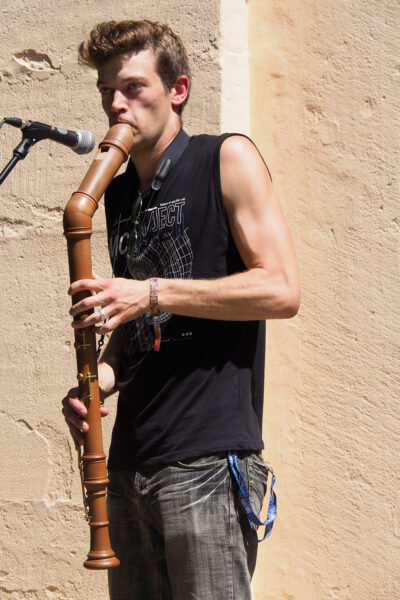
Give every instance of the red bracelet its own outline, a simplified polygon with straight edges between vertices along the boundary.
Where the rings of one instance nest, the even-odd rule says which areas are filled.
[[[159,352],[161,340],[160,315],[158,303],[158,278],[150,278],[150,305],[153,318],[154,335],[155,337],[154,350]]]

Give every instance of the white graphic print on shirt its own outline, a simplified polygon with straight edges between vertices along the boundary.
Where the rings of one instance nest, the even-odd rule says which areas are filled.
[[[119,219],[113,224],[109,241],[110,254],[113,265],[119,264],[118,275],[138,280],[144,280],[152,277],[169,278],[190,278],[192,274],[193,254],[190,239],[184,225],[184,215],[185,197],[171,201],[162,203],[144,210],[140,218],[137,241],[129,253],[130,237],[133,227],[132,219]],[[125,339],[126,349],[129,353],[146,352],[152,350],[154,343],[154,337],[151,312],[149,312],[125,325]],[[171,313],[161,312],[160,317],[161,325],[166,324],[171,317]]]

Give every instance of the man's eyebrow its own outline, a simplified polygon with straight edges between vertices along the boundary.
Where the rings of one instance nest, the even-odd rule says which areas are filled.
[[[147,77],[143,75],[138,74],[136,75],[132,75],[124,77],[119,80],[119,83],[126,83],[132,81],[148,81]],[[96,86],[103,85],[109,85],[107,81],[108,80],[104,80],[98,79],[96,83]]]

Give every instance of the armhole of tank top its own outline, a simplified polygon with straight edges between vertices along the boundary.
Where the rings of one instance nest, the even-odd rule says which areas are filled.
[[[220,159],[220,154],[222,145],[225,140],[229,137],[237,134],[224,134],[219,136],[217,145],[214,152],[213,164],[214,180],[214,184],[216,192],[217,204],[217,209],[220,217],[221,223],[224,228],[226,233],[230,232],[227,215],[225,209],[222,192],[221,178]]]
[[[215,150],[214,159],[214,184],[217,191],[217,207],[223,224],[227,231],[229,231],[229,226],[223,199],[221,181],[220,158],[221,148],[224,141],[230,137],[235,136],[240,136],[246,138],[253,144],[260,156],[268,172],[269,176],[272,182],[272,177],[269,169],[261,153],[253,140],[244,134],[238,133],[227,133],[229,134],[224,134],[219,137],[217,146]]]

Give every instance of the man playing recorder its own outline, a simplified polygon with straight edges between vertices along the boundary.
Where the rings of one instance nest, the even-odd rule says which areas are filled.
[[[189,95],[190,73],[186,51],[180,39],[168,26],[144,20],[100,23],[80,47],[80,61],[96,69],[102,104],[111,124],[127,123],[132,127],[135,140],[126,172],[116,177],[106,192],[106,213],[110,254],[114,278],[74,281],[68,293],[90,290],[92,295],[71,307],[73,317],[93,307],[94,314],[72,323],[77,329],[95,325],[100,333],[113,333],[99,364],[99,384],[104,397],[119,391],[118,406],[110,450],[108,503],[111,543],[122,565],[109,571],[110,600],[189,600],[249,600],[257,547],[228,458],[234,453],[248,489],[253,510],[258,514],[266,490],[268,470],[261,456],[265,334],[265,319],[294,317],[299,305],[299,279],[292,242],[266,166],[250,139],[236,134],[187,136],[181,127],[181,114]],[[86,409],[74,387],[63,401],[63,411],[75,442],[82,445],[87,428]]]

